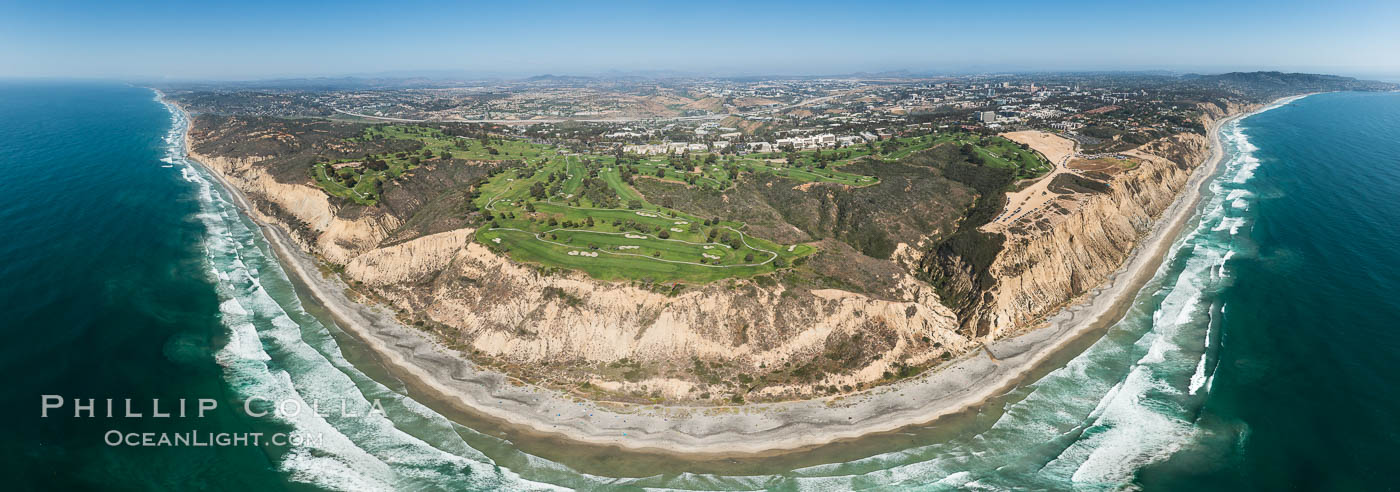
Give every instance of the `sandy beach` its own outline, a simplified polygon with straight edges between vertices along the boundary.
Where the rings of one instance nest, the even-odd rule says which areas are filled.
[[[297,248],[284,230],[261,219],[246,198],[213,169],[204,169],[224,186],[241,208],[256,219],[288,274],[295,277],[335,319],[340,327],[366,344],[398,378],[468,412],[530,432],[591,444],[683,455],[726,456],[776,454],[923,424],[975,406],[1012,388],[1053,355],[1076,340],[1101,331],[1121,318],[1141,287],[1152,278],[1179,232],[1191,221],[1206,182],[1216,174],[1223,156],[1218,134],[1219,127],[1248,113],[1220,119],[1208,130],[1213,153],[1193,174],[1187,188],[1156,222],[1152,231],[1111,278],[1073,305],[1050,317],[1046,327],[988,345],[987,352],[974,352],[916,378],[843,397],[730,407],[599,404],[526,384],[480,368],[430,339],[426,334],[400,324],[390,311],[357,303],[345,296],[346,287],[338,278],[322,276],[314,258]]]

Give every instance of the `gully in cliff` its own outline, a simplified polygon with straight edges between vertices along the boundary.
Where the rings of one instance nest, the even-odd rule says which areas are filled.
[[[671,296],[625,286],[609,286],[582,279],[555,280],[509,261],[462,236],[445,242],[435,235],[357,254],[342,240],[324,234],[343,229],[337,221],[375,220],[384,225],[386,219],[328,208],[322,217],[331,217],[322,235],[294,240],[287,223],[248,204],[244,193],[258,193],[257,201],[278,202],[277,186],[253,185],[260,171],[225,165],[209,169],[264,226],[263,232],[283,263],[344,328],[381,356],[396,373],[420,388],[470,413],[521,428],[587,443],[691,454],[751,454],[803,448],[918,424],[970,407],[1016,383],[1041,361],[1076,338],[1108,324],[1121,315],[1126,302],[1160,261],[1165,247],[1191,213],[1201,182],[1215,170],[1218,154],[1202,163],[1177,162],[1165,157],[1146,161],[1136,172],[1172,178],[1149,202],[1117,203],[1116,210],[1139,214],[1131,234],[1145,239],[1121,245],[1094,275],[1103,280],[1091,291],[1092,275],[1078,280],[1089,294],[1073,307],[1047,317],[1048,309],[1074,297],[1075,291],[1041,301],[1045,327],[1011,338],[1006,327],[991,331],[996,316],[986,316],[1000,295],[1007,295],[992,275],[1013,268],[1000,244],[1006,240],[977,230],[997,215],[1002,181],[991,180],[976,200],[971,217],[950,238],[934,247],[924,263],[955,272],[937,289],[951,294],[920,301],[861,300],[863,313],[887,311],[886,319],[915,319],[907,313],[928,312],[917,330],[949,322],[944,341],[962,340],[955,348],[967,356],[981,339],[998,358],[957,357],[936,370],[892,384],[874,386],[860,393],[860,398],[836,400],[818,399],[750,404],[757,411],[736,413],[697,412],[695,407],[582,402],[552,391],[510,383],[505,375],[471,362],[424,331],[404,325],[393,309],[369,309],[347,297],[348,287],[338,276],[321,276],[319,262],[296,246],[335,243],[325,251],[351,256],[347,270],[361,272],[360,282],[390,282],[387,278],[373,279],[374,266],[389,262],[424,271],[451,270],[454,276],[480,281],[549,282],[532,288],[553,289],[561,303],[583,288],[589,300],[612,297],[649,300],[664,306]],[[1099,193],[1087,197],[1062,220],[1077,220],[1075,214],[1112,212],[1116,207],[1096,204],[1142,197]],[[846,306],[859,296],[815,292],[836,306]],[[439,249],[413,246],[428,240],[458,253],[438,254]],[[1121,186],[1135,174],[1128,171],[1110,183],[1116,189]],[[1171,154],[1171,158],[1191,159],[1190,151]],[[652,326],[646,332],[677,329]],[[195,141],[193,149],[212,145]],[[503,339],[502,349],[517,343]],[[1053,238],[1053,228],[1039,233]],[[191,154],[201,162],[211,157]],[[633,338],[646,342],[645,333]]]

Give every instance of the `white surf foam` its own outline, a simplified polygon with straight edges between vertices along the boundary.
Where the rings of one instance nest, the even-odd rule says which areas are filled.
[[[230,341],[214,354],[233,390],[242,397],[275,402],[295,402],[309,410],[312,403],[335,402],[319,415],[308,410],[291,415],[269,414],[266,418],[289,426],[299,434],[318,437],[316,443],[293,447],[279,457],[278,465],[292,480],[338,490],[383,490],[395,488],[434,488],[464,486],[479,488],[549,488],[546,484],[525,481],[513,472],[494,466],[484,455],[466,445],[444,417],[427,418],[431,411],[369,379],[344,360],[326,329],[301,309],[280,266],[257,246],[260,233],[204,175],[183,157],[183,117],[172,109],[173,130],[167,140],[181,167],[181,176],[194,185],[202,210],[196,217],[207,228],[204,243],[209,277],[220,297],[220,310]],[[392,407],[405,409],[407,417],[425,424],[437,442],[431,444],[403,431],[388,416],[374,412],[366,391],[389,400]],[[275,294],[266,284],[270,279],[277,285]],[[321,341],[319,348],[308,344],[312,339]],[[278,370],[271,368],[275,353]]]

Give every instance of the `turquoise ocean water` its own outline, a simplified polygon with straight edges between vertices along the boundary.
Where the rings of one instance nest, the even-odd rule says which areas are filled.
[[[695,490],[1116,489],[1126,485],[1149,490],[1382,489],[1392,487],[1400,440],[1400,303],[1394,299],[1400,279],[1400,95],[1343,93],[1313,96],[1222,128],[1227,158],[1192,223],[1123,321],[984,408],[931,426],[778,459],[700,463],[514,440],[483,424],[461,425],[432,401],[406,397],[407,390],[302,297],[276,262],[260,233],[203,171],[185,160],[180,135],[185,123],[145,89],[107,84],[0,82],[1,227],[0,299],[6,344],[0,347],[0,368],[12,381],[1,395],[7,432],[0,436],[0,467],[16,488],[453,490],[654,488]],[[138,401],[216,399],[220,408],[202,418],[72,418],[70,406],[40,419],[42,395]],[[111,447],[103,438],[111,432],[287,433],[317,437],[301,446]],[[306,403],[336,401],[335,412],[249,417],[241,409],[250,396]],[[385,411],[369,412],[376,399]]]

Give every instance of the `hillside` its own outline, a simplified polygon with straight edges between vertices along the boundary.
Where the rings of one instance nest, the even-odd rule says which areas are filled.
[[[676,162],[618,161],[611,156],[579,157],[557,152],[513,155],[521,160],[475,160],[469,144],[424,156],[438,144],[430,132],[410,132],[414,138],[368,138],[387,127],[305,120],[284,120],[202,115],[190,135],[197,156],[246,192],[268,220],[283,224],[304,247],[318,254],[365,296],[395,307],[405,322],[428,329],[481,362],[530,379],[563,373],[591,381],[599,396],[632,398],[657,391],[666,398],[787,398],[862,387],[915,374],[917,369],[964,352],[975,342],[957,329],[953,315],[915,276],[920,250],[950,234],[977,200],[979,180],[994,175],[1004,184],[1016,173],[1012,163],[960,151],[955,141],[926,141],[935,151],[901,152],[897,161],[855,156],[824,170],[826,156],[805,156],[789,164],[758,160],[721,161],[703,172],[686,163],[675,177],[638,179],[642,173],[673,172]],[[317,171],[340,162],[359,162],[382,155],[387,167],[373,203],[338,195]],[[686,261],[693,254],[694,273],[626,273],[653,260]],[[709,234],[714,248],[650,250],[681,238],[703,246]],[[601,271],[605,249],[640,257]],[[756,270],[713,270],[713,266],[757,264]],[[662,278],[705,279],[687,285],[657,282]],[[610,212],[608,206],[635,201],[638,209]],[[968,136],[968,148],[1000,142]],[[668,225],[648,227],[649,216],[660,215]],[[713,178],[724,186],[704,186],[693,178]],[[358,170],[346,180],[363,181],[369,170]],[[571,240],[588,229],[604,234]]]
[[[1244,95],[1257,102],[1262,102],[1293,94],[1314,92],[1396,90],[1396,84],[1331,75],[1303,73],[1288,73],[1273,71],[1235,72],[1213,75],[1202,75],[1192,74],[1181,77],[1188,84],[1206,89],[1224,90],[1228,93]]]
[[[199,113],[189,134],[193,155],[247,195],[261,218],[288,230],[293,241],[322,260],[325,273],[339,275],[359,300],[390,307],[403,323],[423,330],[474,362],[538,384],[586,397],[641,402],[671,400],[706,402],[769,401],[846,393],[911,377],[989,342],[1024,332],[1108,279],[1178,195],[1209,150],[1200,128],[1257,106],[1219,89],[1234,86],[1252,98],[1268,92],[1276,80],[1309,87],[1307,78],[1255,74],[1198,79],[1195,83],[1219,86],[1197,100],[1189,88],[1177,103],[1144,102],[1157,110],[1090,114],[1096,124],[1131,128],[1134,139],[1040,136],[920,123],[862,144],[755,152],[721,152],[702,146],[658,154],[626,152],[658,143],[587,147],[576,141],[517,138],[469,123],[378,124]]]

